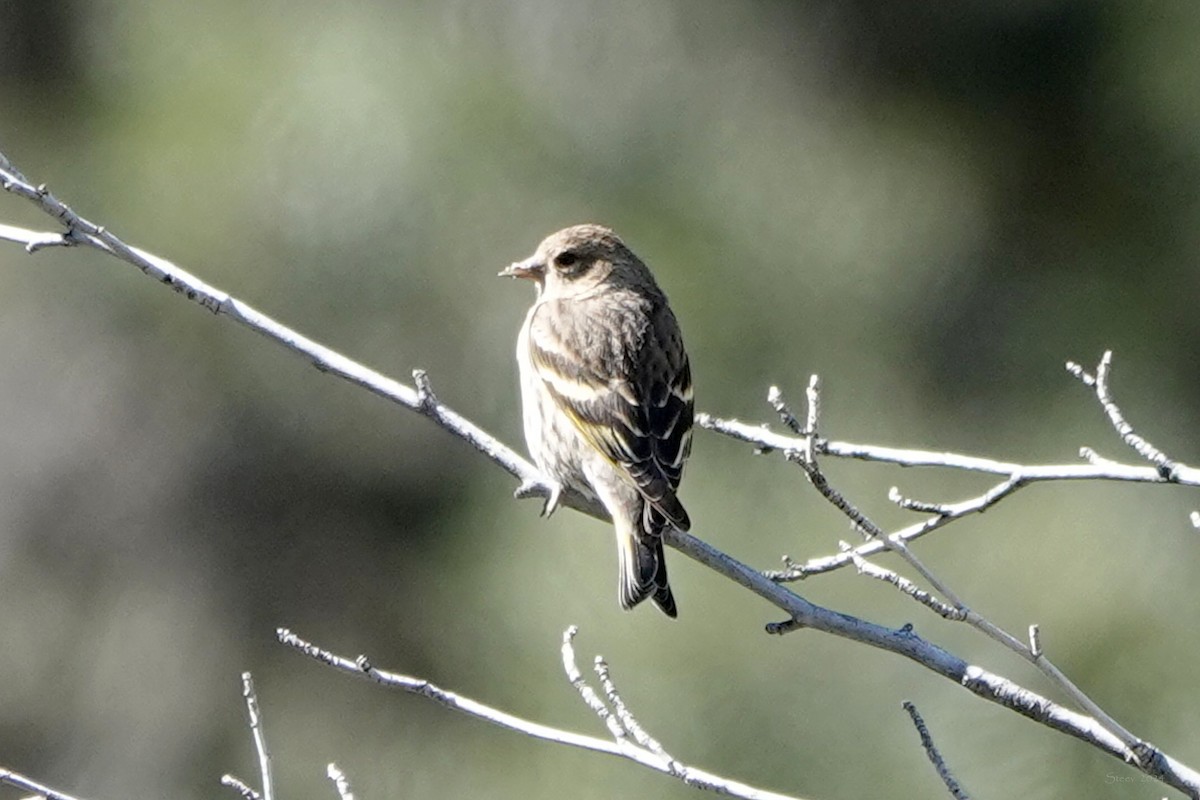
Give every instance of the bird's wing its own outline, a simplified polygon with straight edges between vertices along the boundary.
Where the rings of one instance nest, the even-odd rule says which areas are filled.
[[[550,301],[532,318],[529,339],[532,363],[557,406],[571,419],[585,440],[628,476],[651,507],[684,531],[691,523],[675,494],[684,462],[690,452],[693,406],[690,368],[676,321],[669,309],[662,303],[596,305],[594,309],[579,308],[552,310]],[[647,516],[646,526],[649,531],[653,522]]]

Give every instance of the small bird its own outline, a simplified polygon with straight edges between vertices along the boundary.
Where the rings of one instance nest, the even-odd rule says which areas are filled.
[[[671,618],[678,614],[669,584],[661,536],[668,524],[686,532],[691,522],[676,494],[685,460],[690,452],[694,405],[690,366],[676,318],[646,265],[609,228],[588,224],[566,228],[545,238],[531,257],[511,265],[498,274],[534,281],[538,295],[524,322],[517,344],[525,437],[530,454],[553,486],[542,515],[554,512],[564,487],[601,502],[615,524],[619,566],[618,598],[627,611],[649,597]]]

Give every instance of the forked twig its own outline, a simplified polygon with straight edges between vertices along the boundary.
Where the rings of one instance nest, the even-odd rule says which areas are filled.
[[[619,711],[611,710],[583,678],[576,663],[572,641],[578,630],[573,626],[564,633],[562,649],[564,672],[587,706],[604,722],[613,739],[607,740],[562,730],[524,719],[441,688],[426,680],[378,669],[364,656],[351,659],[337,655],[302,639],[286,629],[279,629],[276,636],[280,642],[338,671],[427,698],[447,708],[532,737],[627,759],[678,779],[693,787],[748,800],[796,800],[792,797],[760,789],[685,765],[665,754],[660,745],[643,746],[639,740],[652,741],[621,701]]]
[[[247,709],[249,724],[254,742],[259,765],[262,789],[261,793],[255,790],[242,780],[230,774],[223,775],[221,784],[233,788],[247,800],[273,800],[274,796],[271,760],[268,750],[256,693],[251,673],[245,672],[241,675],[244,699]]]
[[[31,253],[50,247],[89,246],[125,261],[184,297],[261,334],[308,359],[314,366],[428,417],[519,479],[518,495],[547,497],[553,489],[528,461],[441,402],[422,377],[415,389],[387,378],[307,338],[161,258],[128,245],[103,228],[79,216],[42,186],[33,185],[0,153],[0,187],[30,200],[64,226],[64,232],[46,233],[6,225],[0,228],[0,238],[20,243]],[[1131,749],[1085,717],[1077,715],[988,671],[968,665],[960,658],[914,635],[910,629],[895,630],[814,604],[690,534],[671,529],[663,534],[664,542],[781,608],[791,617],[785,626],[768,626],[768,630],[806,628],[828,632],[910,658],[972,692],[1093,745],[1117,758],[1136,761],[1144,772],[1200,798],[1200,774],[1144,744]],[[945,466],[1003,475],[1007,481],[992,489],[997,500],[1022,486],[1042,480],[1098,479],[1165,482],[1155,468],[1123,465],[1023,466],[960,455],[860,445],[819,439],[815,434],[800,438],[780,435],[731,422],[699,414],[699,425],[757,443],[762,449],[811,449],[812,454],[919,466]],[[562,503],[590,515],[605,519],[603,507],[575,493],[565,492]],[[803,564],[807,575],[854,563],[848,554],[838,554],[826,562]],[[1171,481],[1200,486],[1200,471],[1174,463]],[[946,523],[939,520],[892,536],[905,543]],[[877,539],[860,545],[854,551],[863,558],[885,548]],[[979,510],[977,503],[946,507],[946,518]],[[354,667],[377,681],[383,676],[364,661]]]

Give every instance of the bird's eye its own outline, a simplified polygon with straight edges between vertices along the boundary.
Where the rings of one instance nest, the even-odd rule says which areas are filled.
[[[554,260],[557,266],[565,268],[573,267],[578,261],[578,256],[574,253],[570,251],[566,251],[557,255]]]

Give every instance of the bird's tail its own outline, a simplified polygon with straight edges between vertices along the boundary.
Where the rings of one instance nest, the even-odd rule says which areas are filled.
[[[639,528],[622,521],[616,525],[619,565],[619,599],[622,607],[627,611],[649,597],[668,617],[677,618],[677,608],[668,581],[666,564],[660,535],[646,533]]]

